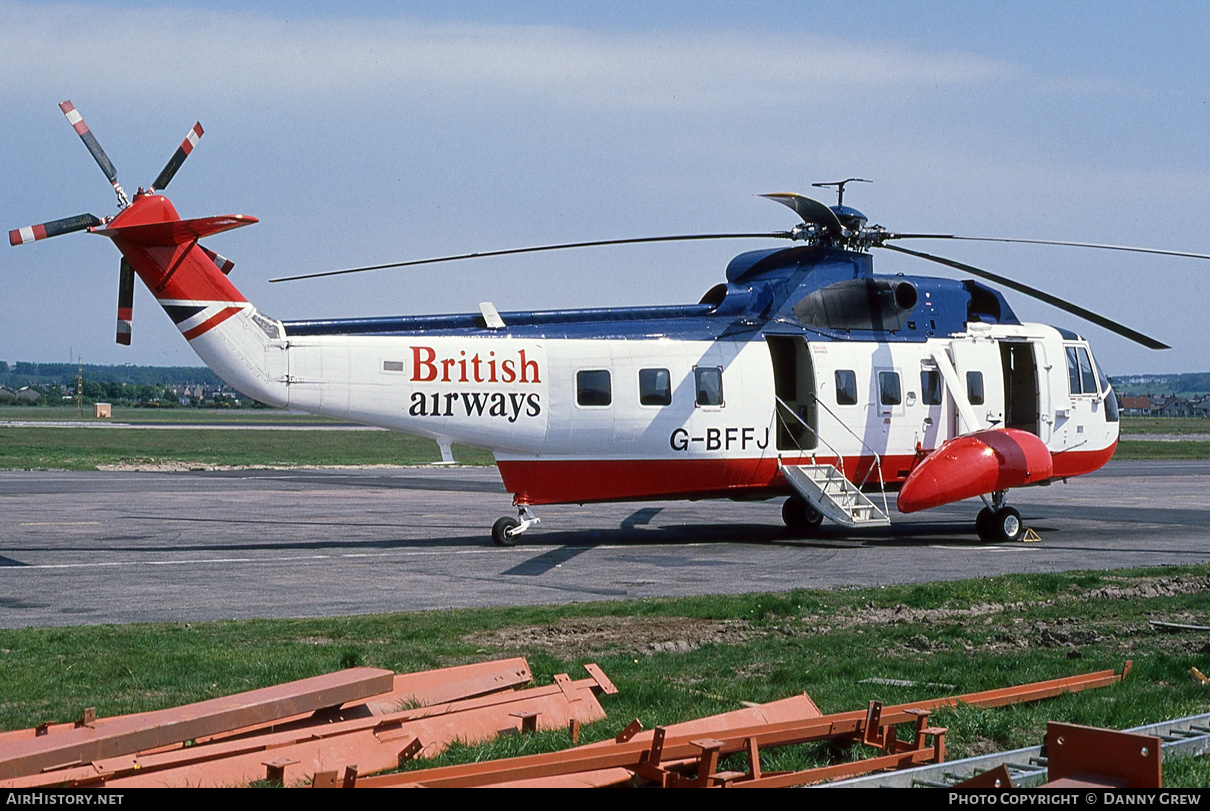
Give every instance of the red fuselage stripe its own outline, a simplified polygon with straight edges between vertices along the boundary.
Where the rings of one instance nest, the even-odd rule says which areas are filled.
[[[498,466],[506,488],[520,504],[545,504],[670,499],[770,497],[789,494],[790,486],[781,475],[776,458],[736,458],[732,459],[673,460],[500,460]],[[1089,473],[1103,466],[1113,454],[1114,447],[1099,451],[1070,451],[1054,455],[1053,479]],[[888,485],[899,486],[916,461],[915,455],[882,457],[882,470]],[[852,480],[860,481],[873,463],[872,457],[846,458],[845,473]],[[827,463],[835,460],[819,457],[818,462]],[[876,484],[877,474],[872,474],[869,481]],[[796,460],[784,459],[785,464],[795,464]]]

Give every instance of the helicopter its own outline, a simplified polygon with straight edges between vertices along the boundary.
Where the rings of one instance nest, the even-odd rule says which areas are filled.
[[[1096,313],[998,274],[898,244],[908,240],[964,240],[1048,244],[1210,259],[1210,255],[1117,245],[889,231],[844,203],[845,188],[862,177],[813,185],[836,190],[835,207],[793,192],[762,195],[791,209],[800,221],[783,231],[655,236],[516,248],[280,277],[275,282],[494,256],[611,245],[746,238],[792,243],[743,253],[729,261],[722,281],[694,304],[501,313],[487,301],[475,313],[310,320],[277,320],[248,302],[228,277],[235,264],[198,241],[258,221],[244,214],[183,220],[163,193],[204,132],[196,123],[152,184],[127,197],[113,165],[70,100],[59,105],[118,195],[119,213],[103,218],[85,214],[10,231],[13,246],[81,230],[110,238],[121,253],[116,341],[131,344],[135,275],[143,281],[202,361],[234,388],[260,402],[432,438],[450,462],[452,442],[491,450],[515,509],[490,528],[493,543],[509,547],[540,520],[533,507],[552,504],[683,499],[784,500],[782,520],[796,534],[809,535],[827,520],[848,528],[886,526],[894,509],[907,514],[973,498],[983,500],[974,528],[983,541],[1017,541],[1025,530],[1019,511],[1007,504],[1008,491],[1091,473],[1111,459],[1119,438],[1118,402],[1086,339],[1067,329],[1020,321],[1003,294],[983,281],[1038,299],[1154,350],[1167,345]],[[892,250],[959,271],[973,279],[874,274],[873,250]]]

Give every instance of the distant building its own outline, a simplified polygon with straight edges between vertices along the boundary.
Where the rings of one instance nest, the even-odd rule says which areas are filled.
[[[1121,399],[1121,411],[1124,416],[1150,416],[1151,412],[1151,404],[1148,398],[1144,396],[1123,396]]]

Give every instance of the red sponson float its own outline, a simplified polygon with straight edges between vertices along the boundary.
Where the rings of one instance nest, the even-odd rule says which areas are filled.
[[[1053,461],[1049,450],[1038,436],[1025,431],[1009,428],[982,431],[952,439],[924,459],[907,478],[898,496],[897,505],[900,512],[910,513],[986,494],[1047,480],[1052,476]]]

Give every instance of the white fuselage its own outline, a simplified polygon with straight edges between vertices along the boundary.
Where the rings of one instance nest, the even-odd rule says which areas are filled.
[[[902,482],[916,460],[954,436],[988,428],[1018,427],[1040,436],[1055,457],[1055,478],[1086,472],[1103,464],[1116,444],[1119,423],[1106,417],[1107,383],[1098,382],[1086,344],[1045,325],[971,325],[965,334],[917,342],[807,341],[800,335],[756,336],[740,340],[686,340],[655,337],[597,338],[513,337],[507,328],[464,334],[326,335],[294,338],[250,308],[190,342],[203,360],[239,391],[272,404],[492,450],[508,486],[520,503],[759,494],[784,487],[777,474],[779,462],[792,463],[814,455],[839,462],[851,477],[878,461],[884,482]]]

